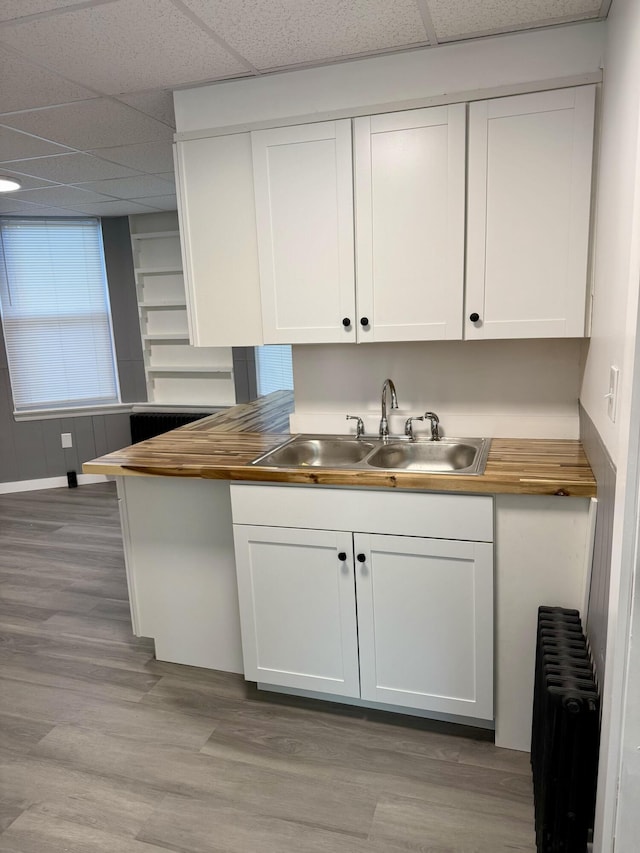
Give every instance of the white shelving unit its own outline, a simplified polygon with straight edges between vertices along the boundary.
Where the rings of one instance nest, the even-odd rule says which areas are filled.
[[[194,347],[190,345],[180,247],[177,212],[160,213],[129,216],[141,334],[149,403],[167,407],[200,408],[232,405],[236,402],[231,347]]]

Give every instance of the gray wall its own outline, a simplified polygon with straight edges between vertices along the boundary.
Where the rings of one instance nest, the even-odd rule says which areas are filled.
[[[599,684],[603,685],[605,668],[610,578],[613,522],[615,498],[616,469],[593,423],[582,407],[580,407],[580,428],[583,445],[597,482],[597,495],[598,501],[594,553],[588,610],[587,633],[597,673]]]
[[[2,327],[0,322],[0,483],[60,476],[73,469],[80,474],[82,462],[131,444],[131,438],[128,413],[122,414],[36,420],[16,422],[13,416],[13,404]],[[103,232],[116,352],[123,402],[146,400],[146,390],[127,217],[103,219]],[[73,448],[62,449],[60,434],[67,431],[73,435]]]
[[[147,400],[147,395],[142,348],[128,216],[102,219],[102,226],[106,268],[111,306],[114,338],[120,385],[121,398],[122,402],[141,402]]]

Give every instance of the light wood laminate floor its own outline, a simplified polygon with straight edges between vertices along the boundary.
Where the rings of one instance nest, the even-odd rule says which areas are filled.
[[[156,662],[152,643],[131,634],[117,504],[112,484],[91,486],[0,496],[0,850],[4,853],[272,853],[497,853],[534,850],[529,756],[505,750],[442,725],[259,693],[238,676]]]

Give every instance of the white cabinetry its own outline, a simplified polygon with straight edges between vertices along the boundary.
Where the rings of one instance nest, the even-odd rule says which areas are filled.
[[[595,87],[589,86],[471,103],[469,110],[469,152],[466,319],[465,338],[486,338],[565,337],[584,336],[591,190]],[[475,323],[469,317],[479,315]]]
[[[354,534],[356,556],[355,573],[357,590],[361,693],[362,699],[437,712],[490,719],[493,715],[493,546],[489,543],[363,534]]]
[[[594,85],[480,101],[268,129],[177,143],[176,166],[192,340],[197,344],[328,343],[495,338],[569,337],[584,335],[591,193],[595,89]]]
[[[493,717],[493,527],[492,498],[426,494],[389,493],[265,486],[231,486],[245,677],[268,685],[299,689],[441,714],[487,720]]]
[[[351,535],[343,532],[320,530],[307,530],[237,525],[234,535],[237,559],[239,595],[245,606],[241,607],[245,677],[250,680],[347,696],[357,696],[359,688],[358,649]],[[338,559],[338,554],[345,554],[345,560]]]
[[[181,242],[192,344],[202,347],[258,345],[262,343],[262,335],[251,143],[250,133],[245,133],[177,142],[175,156]]]
[[[462,338],[465,193],[465,104],[449,105],[354,119],[358,341],[400,341],[458,339]]]
[[[355,341],[355,316],[351,120],[336,121],[252,132],[257,232],[258,236],[264,343],[335,343]]]
[[[235,401],[232,354],[229,347],[194,348],[190,344],[177,217],[174,212],[136,215],[129,218],[148,398],[149,402],[163,405],[194,406],[233,405]]]
[[[464,238],[465,108],[463,104],[355,119],[355,163],[352,157],[350,119],[254,132],[252,136],[264,336],[265,343],[319,343],[449,339],[462,337],[462,309]],[[352,185],[356,182],[355,226],[356,276],[354,282],[354,215]]]

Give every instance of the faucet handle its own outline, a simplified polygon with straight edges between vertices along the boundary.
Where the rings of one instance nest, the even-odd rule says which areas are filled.
[[[430,420],[431,428],[431,441],[440,441],[439,426],[439,418],[437,414],[433,412],[427,411],[424,416],[424,419]]]
[[[414,420],[419,421],[424,421],[424,416],[413,416],[415,417],[410,417],[406,420],[405,425],[404,431],[405,435],[411,440],[416,440],[413,432],[413,427],[412,423]]]
[[[346,420],[357,420],[356,429],[356,438],[358,439],[364,436],[365,429],[364,428],[364,423],[361,417],[347,414],[346,416]]]

